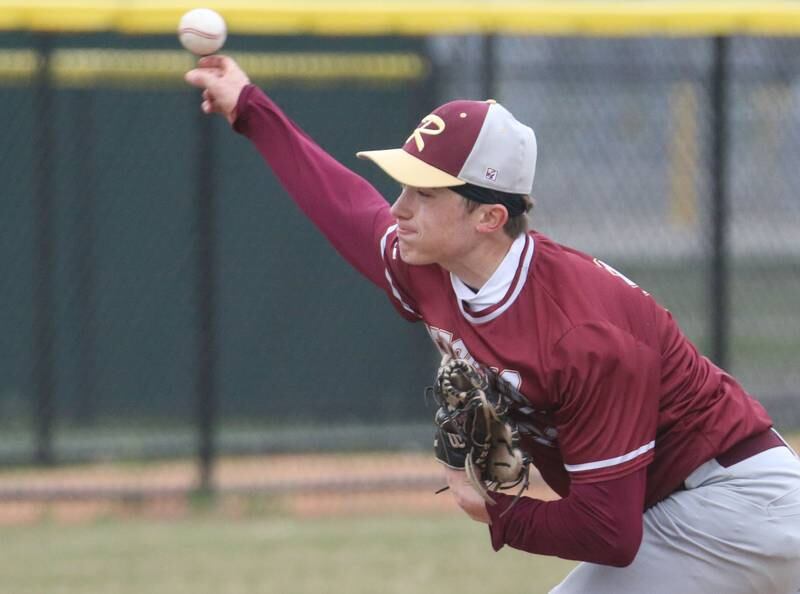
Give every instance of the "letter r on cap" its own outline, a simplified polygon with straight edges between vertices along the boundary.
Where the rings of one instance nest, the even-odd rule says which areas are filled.
[[[423,137],[423,134],[435,136],[442,133],[445,128],[445,123],[442,118],[434,114],[429,114],[422,119],[420,126],[417,127],[407,139],[406,142],[409,142],[413,137],[418,151],[423,151],[425,145]]]

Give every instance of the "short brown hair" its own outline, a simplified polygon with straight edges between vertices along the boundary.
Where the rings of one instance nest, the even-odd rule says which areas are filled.
[[[525,203],[525,211],[518,215],[509,217],[503,228],[504,232],[513,240],[529,230],[529,212],[533,209],[534,203],[533,199],[529,196],[523,196]],[[484,203],[467,198],[463,198],[466,206],[467,212],[471,213]]]

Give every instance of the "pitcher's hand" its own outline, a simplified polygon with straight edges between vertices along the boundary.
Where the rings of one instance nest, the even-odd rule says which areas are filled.
[[[186,73],[184,78],[188,84],[203,89],[201,109],[205,113],[221,113],[231,125],[237,119],[236,107],[239,96],[243,88],[251,82],[245,73],[232,58],[222,55],[212,55],[201,58],[198,62],[197,67]]]
[[[451,492],[456,502],[462,510],[466,512],[473,520],[491,525],[491,520],[488,512],[486,508],[486,502],[474,488],[466,476],[466,472],[447,467],[444,467],[447,482]]]

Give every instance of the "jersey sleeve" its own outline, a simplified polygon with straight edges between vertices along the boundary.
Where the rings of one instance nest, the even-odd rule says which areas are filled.
[[[248,85],[242,90],[237,105],[237,117],[233,128],[250,139],[294,201],[344,258],[361,273],[384,290],[389,291],[386,276],[384,259],[380,249],[381,241],[389,227],[394,223],[388,202],[365,180],[339,163],[319,146],[283,113],[281,109],[256,86]]]
[[[556,493],[561,497],[565,497],[569,494],[570,486],[570,477],[564,467],[560,452],[558,448],[541,444],[530,438],[523,437],[522,442],[522,448],[530,457],[534,466],[536,467],[545,483]]]
[[[573,484],[596,482],[621,477],[646,466],[653,460],[658,416],[660,376],[660,354],[622,330],[606,323],[592,323],[573,327],[555,344],[552,355],[552,397],[556,405],[555,417],[560,452]]]
[[[493,549],[498,550],[506,545],[529,553],[550,555],[598,564],[622,567],[630,564],[636,556],[643,536],[643,518],[642,514],[647,470],[643,468],[616,479],[576,485],[568,497],[554,501],[544,501],[522,496],[516,503],[511,495],[493,492],[497,504],[486,506],[491,522],[489,529]]]

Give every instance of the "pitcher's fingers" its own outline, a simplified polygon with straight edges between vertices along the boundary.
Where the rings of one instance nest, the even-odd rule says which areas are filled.
[[[185,81],[192,86],[200,88],[206,88],[219,78],[215,75],[213,70],[206,68],[195,68],[195,69],[188,71],[184,76]]]
[[[213,112],[212,102],[208,100],[204,100],[201,105],[201,109],[204,113],[209,114]]]
[[[234,62],[229,56],[216,54],[215,55],[205,56],[198,60],[198,66],[202,68],[206,68],[219,69],[223,75]]]

